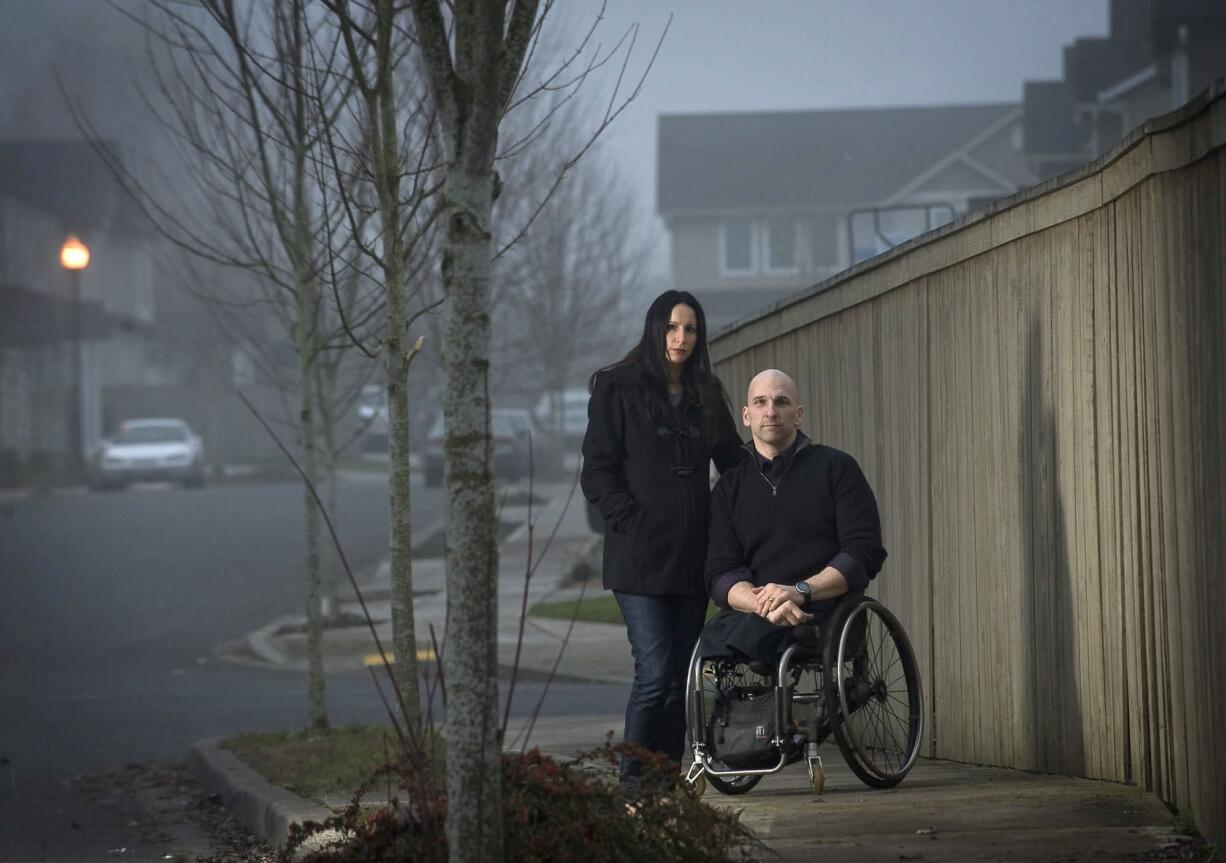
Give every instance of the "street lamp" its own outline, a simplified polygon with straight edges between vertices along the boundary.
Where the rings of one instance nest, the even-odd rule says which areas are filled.
[[[90,251],[75,235],[68,235],[60,251],[60,260],[63,267],[70,271],[78,272],[87,268],[90,258]]]
[[[81,273],[88,265],[90,257],[89,249],[75,236],[69,235],[60,249],[60,264],[69,273],[71,290],[71,327],[73,400],[70,414],[71,420],[72,464],[77,477],[82,477],[84,473],[82,424],[83,414],[81,407],[83,392],[83,382],[81,348],[82,344],[81,321],[81,290],[80,285]]]

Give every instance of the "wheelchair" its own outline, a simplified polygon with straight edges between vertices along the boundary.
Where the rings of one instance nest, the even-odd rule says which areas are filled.
[[[832,734],[853,774],[872,788],[891,788],[903,780],[919,754],[923,730],[921,680],[912,647],[899,620],[880,603],[859,593],[843,598],[820,628],[813,625],[784,650],[775,663],[752,662],[728,656],[703,656],[701,637],[694,649],[687,674],[686,721],[694,758],[686,779],[702,791],[704,781],[725,795],[748,793],[764,776],[804,759],[814,795],[821,795],[826,780],[818,748]]]

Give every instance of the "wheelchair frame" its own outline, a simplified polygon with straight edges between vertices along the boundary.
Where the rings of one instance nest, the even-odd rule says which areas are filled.
[[[833,733],[846,762],[860,779],[872,787],[887,788],[899,784],[918,758],[923,733],[922,688],[917,663],[907,635],[895,616],[876,600],[857,594],[846,597],[832,612],[821,631],[820,651],[813,656],[810,648],[796,643],[786,648],[776,663],[752,663],[727,657],[701,657],[701,637],[693,650],[687,675],[686,718],[695,759],[686,777],[691,784],[707,780],[724,794],[746,793],[763,778],[804,757],[814,794],[822,794],[825,778],[818,747]],[[707,694],[728,691],[719,681],[742,680],[748,674],[762,679],[757,688],[770,688],[773,701],[774,734],[768,743],[779,753],[774,764],[758,767],[730,768],[720,763],[708,737]],[[890,734],[886,726],[896,722],[906,739],[870,746],[851,719],[860,708],[889,712],[870,728],[879,738]],[[794,720],[793,707],[800,705],[812,713],[802,730]],[[815,685],[813,691],[797,690],[802,676],[811,672]],[[773,678],[755,669],[754,665],[774,667]],[[879,668],[883,653],[893,654],[888,666]],[[888,764],[879,763],[876,753],[888,755]],[[715,673],[708,678],[708,665]]]

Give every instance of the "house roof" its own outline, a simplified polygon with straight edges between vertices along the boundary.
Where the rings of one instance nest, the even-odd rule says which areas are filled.
[[[148,223],[102,158],[88,142],[65,140],[41,141],[0,141],[0,195],[14,198],[57,219],[66,231],[84,232],[102,230],[128,235],[144,235],[149,233]],[[107,145],[110,152],[115,153],[115,148]]]
[[[660,116],[658,123],[658,209],[661,215],[698,210],[873,205],[888,198],[928,170],[1019,110],[1019,104],[993,104],[791,112],[762,112]],[[990,166],[998,174],[1028,183],[1029,173],[1021,153],[1014,152]]]

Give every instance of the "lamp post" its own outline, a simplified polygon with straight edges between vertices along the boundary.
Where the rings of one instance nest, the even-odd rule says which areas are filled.
[[[81,353],[82,340],[81,323],[81,273],[88,265],[90,257],[89,249],[75,236],[69,235],[60,249],[60,264],[69,273],[71,292],[70,322],[71,330],[70,337],[72,348],[72,398],[70,438],[72,448],[71,461],[75,476],[79,478],[84,476],[83,441],[82,426],[83,416],[81,405],[83,393],[83,379]]]

